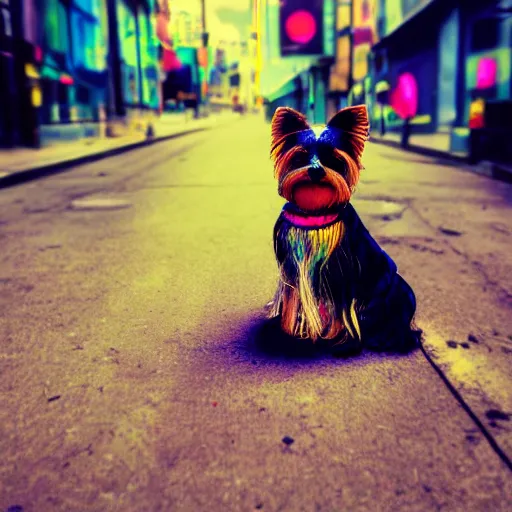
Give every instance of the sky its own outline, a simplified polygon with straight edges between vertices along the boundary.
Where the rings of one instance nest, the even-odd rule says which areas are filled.
[[[234,40],[247,39],[248,29],[251,20],[250,7],[250,0],[205,0],[207,20],[207,30],[210,34],[210,40],[213,45],[220,40],[225,40],[229,41]],[[175,10],[184,10],[199,15],[201,12],[201,0],[170,0],[171,12]]]

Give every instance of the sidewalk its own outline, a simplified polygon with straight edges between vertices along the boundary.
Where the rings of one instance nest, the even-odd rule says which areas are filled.
[[[0,188],[9,186],[68,168],[72,166],[100,159],[160,141],[165,140],[197,131],[213,128],[221,124],[227,123],[239,117],[239,115],[231,112],[212,114],[208,118],[196,119],[191,118],[189,114],[163,114],[154,126],[154,136],[148,138],[144,132],[140,131],[119,137],[89,138],[68,142],[56,143],[39,149],[19,148],[0,150]]]
[[[406,151],[413,152],[436,158],[441,158],[453,160],[460,163],[463,167],[470,171],[503,181],[512,182],[512,167],[499,163],[488,161],[483,161],[474,165],[468,164],[468,153],[462,152],[451,151],[450,146],[450,137],[449,133],[435,133],[433,134],[414,134],[410,136],[409,142],[409,146]],[[382,136],[376,131],[370,133],[370,142],[382,144],[397,148],[401,148],[400,144],[401,134],[389,132]]]

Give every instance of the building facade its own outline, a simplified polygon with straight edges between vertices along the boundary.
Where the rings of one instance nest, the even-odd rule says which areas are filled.
[[[18,0],[0,0],[0,147],[11,147],[17,145],[38,145],[37,120],[38,112],[37,107],[40,102],[39,75],[38,69],[42,54],[39,42],[39,27],[35,0],[26,0],[22,3]]]
[[[104,4],[97,0],[42,0],[39,11],[42,21],[42,32],[40,36],[42,52],[42,60],[40,69],[42,100],[39,115],[41,143],[53,138],[74,138],[82,136],[98,122],[101,108],[105,108],[105,99],[107,91],[107,75]]]
[[[280,43],[281,39],[280,16],[280,3],[272,0],[261,0],[258,6],[259,10],[258,19],[258,89],[265,102],[266,118],[270,119],[278,106],[290,106],[306,114],[311,123],[325,123],[327,119],[328,107],[329,73],[331,66],[334,61],[335,47],[335,27],[336,5],[335,0],[324,0],[322,14],[322,37],[323,49],[322,53],[317,55],[299,54],[288,56],[283,56]],[[296,5],[291,1],[291,6]]]
[[[406,121],[411,124],[412,133],[433,133],[446,135],[451,152],[469,152],[470,130],[484,126],[483,110],[491,111],[498,102],[501,109],[509,108],[511,98],[512,34],[512,3],[508,0],[482,0],[478,2],[467,2],[460,0],[379,0],[376,5],[377,39],[369,56],[368,74],[364,81],[364,94],[353,94],[351,103],[364,102],[369,106],[373,126],[385,127],[385,131],[400,131]]]
[[[158,57],[154,34],[153,11],[154,6],[151,0],[0,0],[0,93],[0,144],[4,146],[24,145],[37,147],[58,140],[66,140],[102,134],[102,125],[112,119],[125,119],[131,110],[144,111],[159,109],[159,93]]]

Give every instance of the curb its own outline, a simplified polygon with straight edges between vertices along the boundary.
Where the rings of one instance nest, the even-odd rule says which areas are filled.
[[[94,153],[75,158],[68,159],[57,162],[34,167],[25,170],[17,171],[0,178],[0,189],[11,187],[17,185],[44,177],[61,173],[72,167],[81,165],[97,161],[129,151],[186,135],[210,129],[214,127],[197,127],[181,132],[159,137],[149,138],[145,140]]]
[[[454,162],[460,165],[464,169],[470,172],[508,183],[512,183],[512,169],[504,165],[498,163],[487,161],[483,161],[473,165],[469,163],[467,157],[460,156],[439,150],[414,145],[410,145],[405,149],[400,146],[400,143],[394,141],[370,138],[369,142],[380,144],[402,150],[405,152],[413,153]]]

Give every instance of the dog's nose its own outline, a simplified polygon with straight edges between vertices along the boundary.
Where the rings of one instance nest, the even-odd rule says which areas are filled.
[[[308,170],[308,174],[310,178],[313,182],[317,182],[321,180],[325,175],[326,174],[324,170],[321,166],[315,165],[311,166]]]

